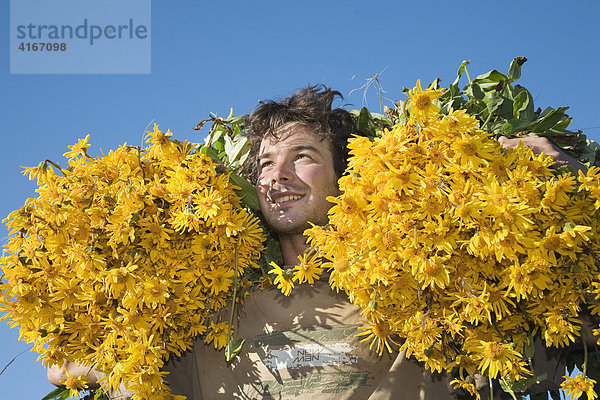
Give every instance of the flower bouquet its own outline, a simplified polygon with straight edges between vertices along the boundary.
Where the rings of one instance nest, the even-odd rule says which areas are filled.
[[[499,379],[504,389],[513,394],[544,378],[532,376],[533,339],[540,336],[548,347],[566,347],[582,336],[581,308],[588,308],[594,313],[600,312],[596,299],[600,294],[600,169],[592,165],[586,173],[563,172],[552,168],[554,161],[523,146],[504,149],[490,132],[480,128],[486,124],[463,110],[447,106],[452,97],[435,83],[423,90],[419,82],[408,94],[410,98],[394,110],[396,123],[373,133],[372,137],[355,137],[350,143],[351,155],[346,173],[339,181],[341,196],[329,198],[334,204],[329,213],[329,226],[315,226],[307,230],[312,250],[325,260],[321,267],[330,271],[331,288],[345,291],[351,302],[361,307],[366,324],[360,336],[380,353],[396,344],[431,370],[453,372],[457,377],[452,384],[480,397],[472,378],[475,374]],[[594,398],[593,380],[587,376],[584,362],[582,375],[564,380],[563,389]],[[509,122],[495,122],[508,136],[519,122],[517,117]],[[512,110],[517,114],[533,105],[524,106],[514,98]],[[374,127],[388,118],[380,115],[367,121]],[[564,130],[568,126],[555,116],[552,122]],[[488,108],[488,124],[497,116]]]
[[[227,347],[228,356],[232,357],[240,343],[232,340],[231,319],[240,288],[248,284],[248,274],[256,273],[265,237],[258,220],[242,203],[239,188],[232,181],[232,175],[208,156],[206,146],[198,148],[189,143],[171,140],[171,132],[162,133],[155,124],[147,137],[148,147],[142,148],[124,145],[97,158],[90,157],[87,152],[89,136],[70,147],[66,169],[48,160],[35,167],[24,169],[31,179],[37,179],[38,198],[28,200],[5,219],[11,236],[0,262],[5,280],[1,286],[0,305],[9,324],[20,327],[20,339],[33,344],[46,366],[62,364],[63,360],[74,361],[107,374],[101,381],[104,391],[123,385],[134,393],[133,399],[173,399],[161,369],[166,360],[188,350],[197,336],[204,335],[205,342],[217,348]],[[84,377],[69,377],[66,383],[71,395],[78,395],[87,385]]]

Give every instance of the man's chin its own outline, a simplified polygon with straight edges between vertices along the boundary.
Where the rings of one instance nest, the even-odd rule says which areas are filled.
[[[266,217],[267,226],[268,225],[272,231],[279,235],[302,235],[305,230],[311,226],[306,222],[306,219],[301,220],[285,219],[281,218],[273,220]]]

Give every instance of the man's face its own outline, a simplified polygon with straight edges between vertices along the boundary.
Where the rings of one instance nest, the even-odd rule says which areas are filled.
[[[292,124],[282,127],[277,133],[280,138],[278,141],[269,135],[262,140],[258,156],[259,174],[257,189],[261,209],[268,225],[278,234],[302,234],[305,229],[309,227],[308,221],[318,225],[324,225],[328,222],[327,213],[332,204],[326,200],[326,196],[337,196],[339,192],[333,164],[333,157],[328,143],[300,124]]]

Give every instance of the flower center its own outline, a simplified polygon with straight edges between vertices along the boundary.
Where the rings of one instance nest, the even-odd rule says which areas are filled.
[[[561,242],[560,238],[556,236],[552,236],[546,240],[544,244],[544,248],[549,251],[555,251],[560,246],[560,242]]]
[[[441,265],[431,260],[427,260],[425,266],[425,272],[430,276],[437,276],[440,272],[442,268]]]
[[[390,232],[386,232],[382,237],[382,243],[384,246],[384,247],[388,249],[394,246],[396,241],[395,238],[394,234]]]
[[[468,143],[463,143],[461,146],[461,152],[467,156],[475,156],[477,152],[477,147],[473,143],[467,142]]]
[[[347,197],[343,198],[340,205],[342,209],[345,213],[350,214],[356,212],[358,208],[358,206],[355,200],[351,198]]]
[[[426,94],[420,94],[415,100],[415,105],[417,109],[421,110],[425,110],[431,103],[432,102],[430,97]]]
[[[509,211],[504,211],[501,216],[502,220],[505,224],[510,225],[515,223],[515,218],[513,214]]]
[[[485,354],[486,358],[493,360],[497,360],[501,359],[503,353],[504,347],[502,344],[495,342],[490,342],[492,343],[487,343],[484,354]]]
[[[388,325],[384,323],[375,323],[372,327],[372,331],[375,336],[382,339],[385,338],[389,337],[389,336],[392,332],[392,331]]]

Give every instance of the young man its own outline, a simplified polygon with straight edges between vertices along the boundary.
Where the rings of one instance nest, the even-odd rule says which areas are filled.
[[[380,357],[355,335],[360,332],[360,310],[349,302],[344,294],[334,293],[325,279],[314,284],[297,286],[289,297],[284,296],[275,288],[254,292],[247,296],[234,336],[246,339],[242,353],[228,366],[221,355],[203,344],[195,347],[194,354],[199,371],[199,383],[204,399],[256,398],[299,399],[388,399],[451,398],[447,384],[438,376],[436,382],[416,363],[395,354]],[[338,195],[337,181],[345,169],[348,154],[347,140],[355,131],[351,115],[342,109],[332,109],[333,100],[339,93],[323,87],[308,87],[279,102],[265,102],[250,115],[249,123],[256,162],[255,168],[256,186],[263,216],[267,224],[278,237],[286,267],[294,266],[308,246],[303,232],[311,223],[324,225],[328,222],[327,213],[331,205],[325,198]]]

